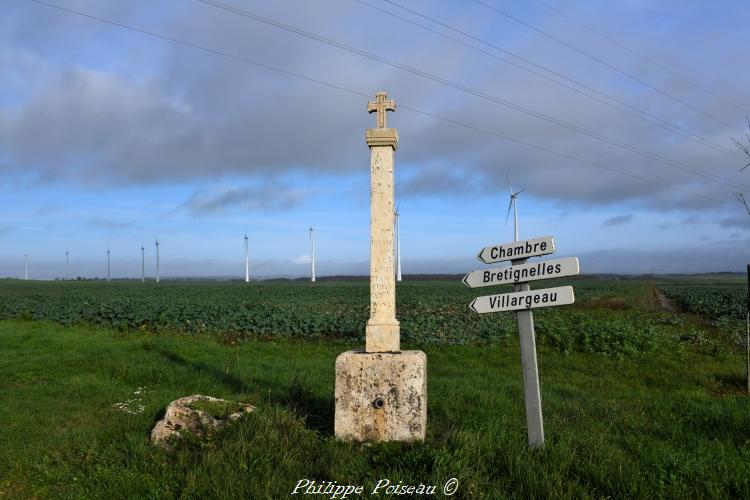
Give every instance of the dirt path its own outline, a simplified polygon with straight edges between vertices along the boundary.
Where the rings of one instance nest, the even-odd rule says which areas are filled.
[[[664,295],[662,291],[657,288],[654,284],[652,286],[653,293],[660,308],[666,311],[671,312],[675,312],[678,310],[673,303]]]

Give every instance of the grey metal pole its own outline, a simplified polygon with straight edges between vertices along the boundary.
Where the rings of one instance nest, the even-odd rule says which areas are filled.
[[[538,448],[544,446],[544,430],[536,348],[534,322],[532,310],[517,311],[523,381],[526,419],[529,447]],[[515,285],[515,291],[528,291],[531,287],[527,284]],[[513,265],[525,263],[525,259],[513,261]]]
[[[518,325],[524,395],[528,442],[531,448],[541,448],[544,444],[544,431],[537,358],[533,314],[531,310],[517,311],[517,321]],[[517,199],[513,199],[514,211],[514,241],[518,241],[518,230]],[[515,285],[514,290],[517,292],[530,290],[530,285],[527,283]],[[526,263],[527,259],[512,260],[512,266]]]
[[[142,253],[142,282],[145,283],[145,248],[142,243],[142,249],[141,247]]]

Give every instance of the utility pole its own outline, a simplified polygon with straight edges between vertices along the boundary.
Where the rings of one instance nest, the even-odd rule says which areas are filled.
[[[250,282],[249,265],[249,250],[248,237],[246,233],[244,237],[245,249],[245,282],[248,283]]]
[[[748,280],[748,292],[747,301],[746,324],[746,340],[745,344],[746,350],[746,393],[750,396],[750,265],[747,266]],[[737,147],[744,155],[750,159],[750,135],[746,133],[746,144],[733,138],[731,139]],[[735,191],[734,196],[750,216],[750,208],[743,194]],[[750,166],[750,161],[739,170],[744,170]],[[749,130],[750,128],[750,116],[746,116]]]
[[[311,247],[311,282],[316,282],[315,265],[315,257],[316,259],[315,251],[315,247],[314,228],[311,226],[309,230],[310,235]]]

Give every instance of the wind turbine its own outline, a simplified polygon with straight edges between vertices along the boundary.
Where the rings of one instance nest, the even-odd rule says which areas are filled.
[[[315,269],[315,247],[314,228],[311,226],[309,230],[311,246],[311,282],[316,282]]]
[[[400,203],[396,208],[394,212],[395,217],[396,239],[396,282],[402,282],[401,265],[400,238],[399,212]]]
[[[28,254],[25,254],[25,280],[28,280]]]
[[[245,233],[244,237],[245,249],[245,283],[249,283],[250,279],[249,268],[249,263],[248,242],[248,237],[246,233]]]
[[[66,269],[65,280],[68,280],[69,278],[69,252],[66,248]]]
[[[142,250],[142,282],[146,283],[145,282],[145,248],[142,243],[141,252]]]
[[[515,193],[513,191],[511,185],[509,176],[506,174],[510,196],[510,200],[507,214],[505,223],[507,224],[508,219],[510,215],[511,209],[513,209],[514,215],[514,241],[518,241],[518,220],[517,199],[520,194],[525,191],[525,188]]]
[[[155,243],[156,251],[156,273],[155,282],[159,284],[160,277],[159,272],[160,274],[160,270],[159,266],[160,262],[159,253],[159,245],[158,238]]]
[[[108,282],[111,281],[111,276],[110,269],[111,271],[110,262],[110,252],[109,243],[107,246],[107,280]]]

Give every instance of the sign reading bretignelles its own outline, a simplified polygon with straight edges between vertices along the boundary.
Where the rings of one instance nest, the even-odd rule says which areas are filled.
[[[574,292],[571,286],[560,287],[492,295],[478,297],[470,304],[470,308],[476,312],[481,314],[485,313],[520,310],[543,307],[566,305],[574,303]]]
[[[579,274],[579,262],[577,257],[571,257],[503,267],[474,271],[467,274],[463,279],[463,283],[470,288],[474,288],[505,284],[556,278],[575,275]]]
[[[509,260],[525,259],[530,257],[550,254],[555,252],[554,238],[550,236],[502,244],[483,248],[478,255],[477,258],[484,263],[489,264]]]

